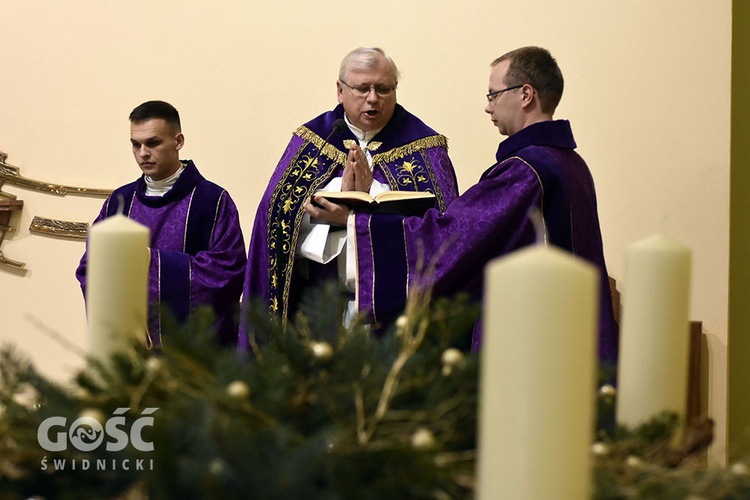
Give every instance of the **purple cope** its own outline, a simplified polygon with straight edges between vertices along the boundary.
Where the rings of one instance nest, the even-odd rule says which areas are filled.
[[[294,133],[271,178],[256,213],[249,249],[243,296],[243,301],[262,301],[272,314],[279,316],[284,324],[300,298],[302,291],[323,281],[337,278],[337,266],[335,262],[324,265],[309,261],[309,276],[303,276],[295,270],[295,255],[300,225],[304,213],[303,202],[313,193],[334,178],[342,175],[350,143],[357,140],[348,128],[324,141],[331,133],[334,121],[344,118],[344,107],[339,104],[335,109],[324,113],[298,128]],[[378,181],[389,185],[391,190],[428,191],[436,195],[436,212],[442,212],[458,195],[457,181],[447,150],[447,140],[401,106],[396,104],[393,116],[383,129],[374,136],[367,147],[372,155],[373,176]],[[240,331],[240,348],[247,347],[247,333],[243,325]]]

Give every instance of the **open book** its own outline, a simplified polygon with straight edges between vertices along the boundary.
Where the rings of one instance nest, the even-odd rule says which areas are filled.
[[[408,191],[386,191],[373,196],[367,193],[358,191],[341,191],[335,192],[317,191],[316,195],[321,196],[332,202],[346,205],[356,210],[371,213],[386,213],[408,215],[421,215],[429,209],[435,207],[436,197],[433,193]]]

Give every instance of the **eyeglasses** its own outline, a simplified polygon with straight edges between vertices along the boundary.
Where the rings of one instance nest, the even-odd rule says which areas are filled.
[[[486,95],[487,99],[489,103],[492,103],[495,97],[498,96],[504,92],[515,89],[523,87],[523,84],[519,85],[512,86],[501,90],[491,92],[487,94]]]
[[[395,91],[397,84],[392,86],[380,85],[364,85],[352,86],[340,79],[339,82],[350,89],[355,96],[362,97],[368,96],[373,89],[377,95],[381,97],[386,97],[390,95]]]

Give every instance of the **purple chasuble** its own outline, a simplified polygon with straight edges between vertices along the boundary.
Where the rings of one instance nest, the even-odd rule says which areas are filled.
[[[343,105],[338,105],[335,109],[320,115],[296,130],[272,175],[265,193],[257,210],[250,242],[243,300],[263,300],[272,313],[279,316],[284,324],[304,290],[325,280],[337,278],[336,262],[323,265],[308,261],[310,274],[304,278],[294,270],[295,254],[301,220],[304,214],[303,203],[310,195],[333,179],[342,175],[350,144],[357,141],[349,129],[334,135],[325,143],[335,121],[344,117]],[[434,193],[437,199],[436,211],[442,212],[458,195],[455,173],[447,152],[447,140],[397,103],[392,119],[369,143],[368,148],[372,155],[373,176],[378,181],[389,185],[391,190],[426,191]],[[243,327],[240,331],[240,348],[247,346],[247,333]]]
[[[431,287],[436,296],[466,292],[479,301],[482,297],[485,265],[492,259],[535,243],[537,234],[528,214],[531,208],[537,208],[543,216],[549,242],[591,262],[600,269],[599,357],[602,362],[616,362],[618,349],[618,326],[615,322],[603,250],[593,178],[583,159],[574,151],[576,144],[568,121],[556,120],[534,124],[501,141],[496,155],[497,163],[483,173],[479,181],[451,204],[445,212],[430,210],[422,217],[410,217],[356,214],[356,244],[358,259],[357,299],[359,308],[369,310],[376,322],[390,321],[403,310],[405,297],[410,286]],[[481,346],[481,332],[477,327],[471,345],[475,349]]]
[[[192,161],[186,161],[184,170],[174,185],[163,197],[146,195],[146,185],[143,177],[114,191],[104,204],[94,223],[123,210],[117,205],[121,195],[125,205],[124,213],[130,218],[147,226],[151,230],[150,248],[151,256],[148,284],[149,314],[148,324],[150,345],[161,346],[162,309],[166,308],[179,322],[184,322],[193,310],[201,306],[211,306],[216,316],[216,333],[220,342],[226,345],[235,345],[237,337],[237,316],[246,260],[244,241],[235,204],[225,189],[203,178]],[[85,252],[76,273],[85,297],[87,256]]]

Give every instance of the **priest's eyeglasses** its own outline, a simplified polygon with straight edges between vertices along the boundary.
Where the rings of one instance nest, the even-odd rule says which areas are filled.
[[[339,82],[350,89],[355,96],[360,97],[367,97],[373,89],[377,95],[381,97],[386,97],[390,95],[395,91],[397,84],[392,86],[380,85],[364,85],[352,86],[340,79]]]
[[[504,92],[515,89],[523,87],[523,84],[519,85],[512,86],[501,90],[491,92],[487,94],[486,95],[487,99],[489,103],[492,103],[495,97],[500,95]]]

